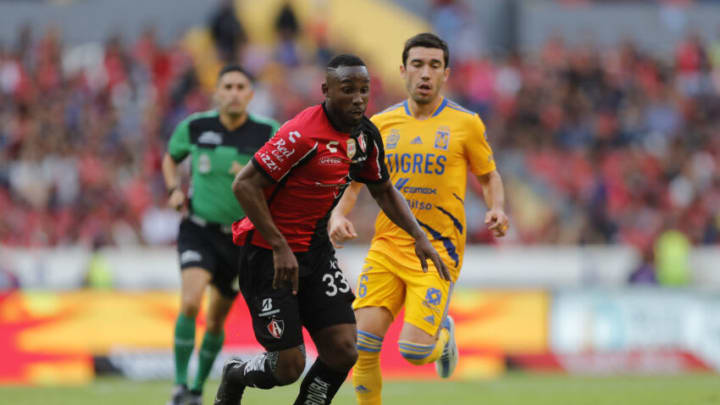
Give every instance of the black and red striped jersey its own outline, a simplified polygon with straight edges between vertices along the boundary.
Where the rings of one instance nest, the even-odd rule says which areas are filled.
[[[367,118],[350,134],[339,131],[330,122],[323,103],[306,109],[284,124],[272,139],[256,152],[252,160],[255,167],[275,184],[263,190],[274,222],[294,252],[304,252],[329,243],[326,226],[331,212],[351,180],[367,183],[378,183],[386,181],[389,177],[385,164],[383,146],[379,131]],[[247,217],[233,224],[233,237],[236,244],[243,245],[248,243],[265,248],[271,247],[258,232],[253,232],[254,226]]]

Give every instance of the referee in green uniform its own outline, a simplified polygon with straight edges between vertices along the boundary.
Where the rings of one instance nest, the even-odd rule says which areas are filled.
[[[233,244],[231,224],[245,215],[232,192],[231,184],[239,171],[278,129],[278,123],[272,120],[258,117],[247,112],[247,106],[253,96],[252,78],[241,66],[231,65],[221,69],[214,94],[217,110],[193,114],[180,123],[172,134],[162,165],[170,206],[186,213],[180,225],[177,244],[181,271],[181,306],[174,333],[175,387],[168,405],[201,405],[202,389],[224,340],[224,322],[238,291],[234,285],[241,248]],[[209,303],[206,316],[206,330],[199,352],[199,367],[192,386],[188,388],[188,364],[195,345],[195,322],[205,290],[209,286]],[[179,178],[178,165],[189,156],[191,163],[191,182],[188,205]]]

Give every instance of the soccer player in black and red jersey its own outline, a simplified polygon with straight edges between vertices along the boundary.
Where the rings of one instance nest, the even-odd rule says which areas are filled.
[[[351,306],[354,296],[338,265],[327,232],[327,224],[331,211],[352,179],[365,183],[371,194],[390,219],[414,237],[416,253],[425,272],[429,258],[444,279],[449,280],[449,273],[413,216],[404,198],[390,183],[379,130],[364,116],[370,92],[369,74],[362,60],[352,55],[339,55],[330,61],[322,88],[326,102],[306,109],[282,126],[274,137],[257,152],[252,160],[238,175],[232,189],[248,217],[232,225],[235,242],[245,246],[239,278],[241,291],[251,312],[255,336],[268,352],[246,361],[231,360],[224,367],[221,381],[215,401],[216,405],[239,405],[245,386],[267,389],[297,381],[305,366],[305,354],[301,330],[303,326],[308,330],[318,350],[318,357],[303,380],[295,404],[329,404],[357,359],[355,318]]]

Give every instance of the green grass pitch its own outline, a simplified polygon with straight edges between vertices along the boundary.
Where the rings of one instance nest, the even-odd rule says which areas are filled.
[[[687,405],[703,405],[720,404],[720,376],[709,374],[641,377],[635,376],[588,377],[573,377],[562,375],[543,375],[509,374],[501,378],[484,381],[444,381],[386,382],[384,389],[384,405],[391,405],[527,405]],[[75,387],[0,387],[0,403],[18,405],[143,405],[147,404],[164,405],[168,398],[170,387],[170,382],[138,382],[115,378],[101,378],[89,386]],[[266,391],[248,389],[243,401],[243,405],[292,404],[299,384]],[[352,387],[346,382],[332,404],[338,405],[355,405]],[[205,405],[211,404],[218,381],[210,381],[205,392]]]

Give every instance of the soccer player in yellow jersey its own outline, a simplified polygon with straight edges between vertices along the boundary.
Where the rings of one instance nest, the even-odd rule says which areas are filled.
[[[394,224],[381,212],[377,218],[375,234],[358,283],[357,296],[353,305],[356,314],[358,333],[357,345],[359,356],[352,377],[359,405],[380,405],[382,381],[379,360],[384,335],[403,305],[406,311],[398,344],[402,356],[415,366],[435,362],[439,376],[446,378],[452,374],[458,357],[454,336],[454,323],[447,313],[450,296],[462,264],[466,236],[465,211],[464,205],[468,170],[477,176],[483,187],[484,196],[489,209],[485,218],[486,225],[499,237],[505,235],[509,221],[503,210],[504,200],[503,185],[486,138],[484,125],[479,116],[442,96],[441,92],[449,74],[449,51],[446,43],[434,34],[424,33],[411,38],[405,43],[400,70],[410,97],[371,118],[382,134],[386,152],[386,160],[393,184],[404,196],[422,228],[426,230],[433,244],[450,271],[451,281],[443,280],[434,268],[423,272],[415,254],[413,238]],[[346,192],[333,212],[329,224],[329,233],[336,246],[356,236],[353,224],[345,217],[355,203],[361,184],[355,182]]]

